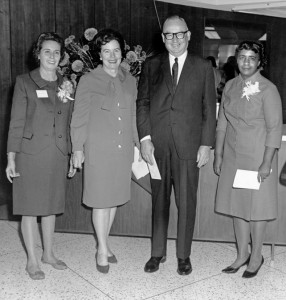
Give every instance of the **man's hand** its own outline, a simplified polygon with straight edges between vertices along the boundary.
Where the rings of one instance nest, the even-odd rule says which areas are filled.
[[[197,167],[200,168],[206,164],[209,160],[210,154],[210,147],[208,146],[200,146],[200,147],[197,154]]]
[[[85,158],[84,155],[83,151],[75,151],[72,156],[73,166],[75,168],[77,168],[82,169],[82,165],[84,161]]]
[[[146,139],[141,142],[141,148],[140,146],[141,154],[142,156],[145,161],[151,165],[153,165],[153,158],[154,148],[153,144],[150,139]]]
[[[73,167],[73,158],[71,155],[69,163],[69,168],[68,177],[71,178],[75,175],[76,171],[76,168]]]

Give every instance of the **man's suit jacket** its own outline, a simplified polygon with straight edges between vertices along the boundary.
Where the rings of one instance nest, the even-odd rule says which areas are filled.
[[[31,72],[17,77],[14,91],[10,125],[7,147],[7,152],[23,152],[29,154],[37,154],[54,142],[63,154],[67,155],[71,149],[70,142],[70,134],[69,126],[73,105],[70,100],[66,103],[61,102],[55,94],[57,91],[49,88],[48,82],[42,79],[38,68]],[[58,74],[59,87],[63,80],[61,75]],[[41,97],[37,91],[42,91],[45,97]]]
[[[146,60],[143,69],[140,79],[137,102],[137,126],[140,139],[148,135],[150,135],[155,148],[155,156],[162,157],[168,145],[168,128],[170,127],[177,152],[180,159],[196,159],[198,149],[200,145],[213,146],[215,137],[216,117],[216,100],[213,71],[210,62],[199,57],[188,54],[183,67],[175,93],[173,90],[171,72],[168,53],[158,55]]]

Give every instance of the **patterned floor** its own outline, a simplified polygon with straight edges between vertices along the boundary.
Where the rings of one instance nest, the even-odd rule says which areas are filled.
[[[234,260],[236,253],[234,244],[207,242],[194,242],[191,259],[194,271],[188,276],[179,276],[176,271],[177,265],[175,255],[175,241],[169,239],[167,261],[160,265],[159,271],[149,275],[143,271],[144,264],[149,259],[150,251],[150,239],[146,238],[120,237],[115,236],[111,237],[111,245],[118,259],[118,264],[111,265],[108,275],[99,273],[96,269],[94,260],[96,243],[93,234],[83,234],[55,233],[55,252],[58,257],[66,262],[69,268],[63,271],[58,271],[47,265],[40,265],[46,276],[45,280],[39,281],[32,281],[25,272],[26,255],[22,245],[19,230],[19,222],[0,221],[0,300],[66,299],[71,300],[107,299],[122,300],[148,299],[159,300],[165,299],[210,300],[222,299],[239,300],[245,299],[286,300],[286,246],[275,246],[275,261],[270,260],[270,246],[265,245],[262,250],[265,261],[257,277],[250,279],[242,279],[243,268],[235,274],[229,275],[221,273],[221,269],[228,265]],[[41,245],[39,237],[38,257],[41,258]]]

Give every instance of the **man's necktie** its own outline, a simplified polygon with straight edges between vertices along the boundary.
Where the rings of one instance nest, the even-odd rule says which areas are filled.
[[[172,71],[173,85],[173,90],[175,91],[177,85],[178,75],[178,59],[176,56],[175,61],[172,67]]]

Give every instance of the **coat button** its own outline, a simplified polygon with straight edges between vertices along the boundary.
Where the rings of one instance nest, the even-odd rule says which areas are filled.
[[[58,135],[58,138],[62,138],[62,135]]]
[[[58,114],[61,114],[63,112],[59,111],[58,110]]]

